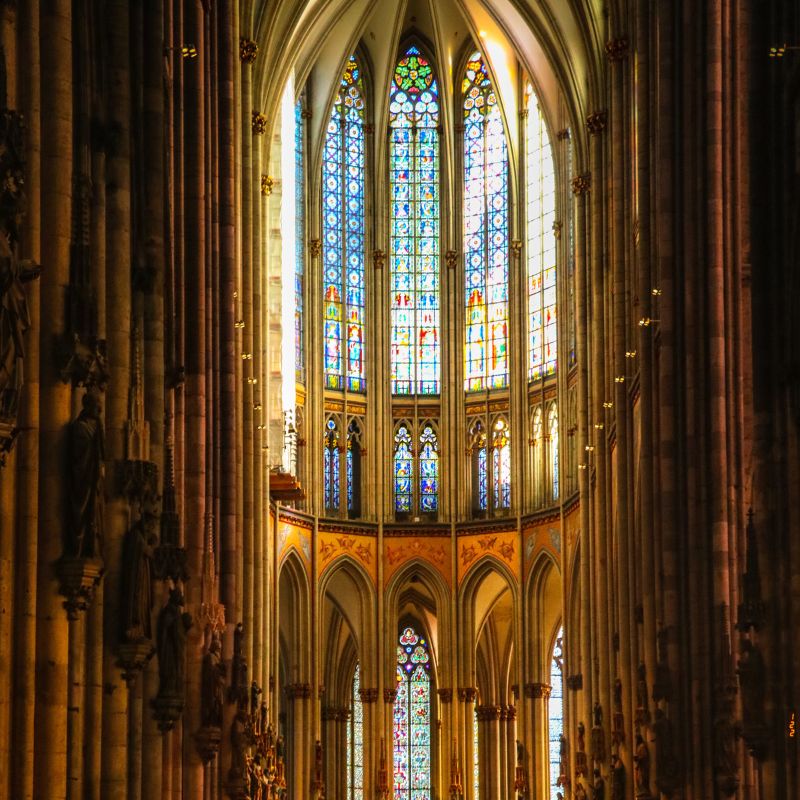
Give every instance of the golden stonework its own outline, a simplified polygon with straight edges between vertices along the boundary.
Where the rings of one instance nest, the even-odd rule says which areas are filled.
[[[592,135],[596,135],[604,131],[607,125],[607,112],[604,110],[600,110],[588,115],[586,121],[586,125],[588,132]]]
[[[264,196],[270,196],[272,193],[274,185],[274,179],[270,176],[262,173],[261,180],[261,194]]]
[[[252,111],[252,132],[256,135],[262,135],[266,133],[267,119],[266,114],[256,111]]]
[[[244,63],[251,64],[255,61],[258,51],[258,45],[255,41],[243,37],[240,40],[240,60]]]
[[[311,239],[309,242],[309,253],[312,258],[317,258],[321,253],[322,246],[320,239]]]
[[[591,187],[591,173],[585,173],[572,178],[572,190],[574,195],[581,195],[588,192]]]

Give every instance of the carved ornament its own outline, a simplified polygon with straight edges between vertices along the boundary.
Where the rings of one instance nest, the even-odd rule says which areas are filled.
[[[629,43],[627,37],[618,37],[607,42],[605,46],[605,52],[610,62],[614,63],[619,62],[627,58],[629,49]]]
[[[240,39],[240,59],[243,63],[252,64],[256,59],[259,48],[257,43],[253,40],[244,37]]]
[[[267,123],[267,118],[265,114],[254,110],[252,114],[251,124],[253,135],[263,135],[266,133]]]
[[[607,128],[607,112],[604,110],[599,110],[588,115],[586,119],[586,125],[588,132],[592,135],[596,135],[601,133]]]
[[[572,178],[572,192],[576,195],[581,195],[590,191],[591,185],[591,173],[585,173]]]
[[[271,196],[273,190],[274,184],[274,179],[270,176],[262,173],[260,182],[261,190],[261,194],[266,197]]]

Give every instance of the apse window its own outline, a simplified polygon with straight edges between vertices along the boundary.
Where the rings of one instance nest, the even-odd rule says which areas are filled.
[[[397,694],[394,705],[393,761],[394,789],[394,800],[421,800],[432,797],[431,750],[431,686],[430,671],[431,659],[427,641],[411,627],[406,627],[399,636],[397,647]]]

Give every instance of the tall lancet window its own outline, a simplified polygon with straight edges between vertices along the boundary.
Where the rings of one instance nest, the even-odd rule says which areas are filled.
[[[438,440],[436,432],[431,424],[424,424],[420,438],[420,454],[419,458],[420,480],[420,512],[428,514],[435,514],[438,510],[439,482],[439,451]]]
[[[510,440],[509,427],[507,421],[501,417],[494,422],[492,442],[493,501],[494,509],[510,509],[511,477]]]
[[[407,423],[401,423],[396,429],[394,440],[394,479],[395,511],[400,514],[407,514],[412,511],[413,501],[413,448],[411,434]]]
[[[468,62],[462,84],[464,124],[464,231],[466,330],[465,357],[465,390],[470,391],[507,387],[509,376],[508,345],[508,280],[509,274],[508,251],[508,156],[501,112],[484,60],[479,52],[474,52]]]
[[[351,704],[351,712],[347,727],[347,800],[363,800],[364,771],[363,760],[363,709],[360,694],[360,665],[356,664],[352,685]]]
[[[410,46],[396,65],[390,91],[390,239],[391,295],[391,388],[393,394],[438,394],[440,390],[440,241],[439,160],[439,105],[438,86],[431,65],[416,46]]]
[[[550,794],[551,800],[557,800],[560,791],[558,784],[560,765],[560,737],[563,732],[563,677],[562,673],[563,661],[563,626],[559,631],[553,649],[550,670],[550,680],[551,692],[547,702],[549,734],[549,772]]]
[[[305,362],[303,304],[305,272],[306,219],[305,200],[305,122],[304,113],[305,91],[295,105],[295,201],[296,205],[295,216],[296,235],[295,244],[296,251],[295,266],[295,355],[297,383],[305,384]]]
[[[329,418],[326,422],[323,451],[324,505],[326,512],[338,512],[340,505],[340,470],[339,466],[340,446],[340,433],[337,423],[333,418]]]
[[[397,694],[394,706],[393,758],[394,788],[394,800],[427,800],[432,797],[431,751],[430,654],[426,640],[415,632],[413,628],[407,626],[400,635],[397,648]]]
[[[537,380],[555,373],[557,353],[556,286],[555,179],[551,146],[546,124],[539,102],[529,82],[526,93],[527,119],[525,130],[527,229],[528,327],[528,376],[530,380]]]
[[[554,502],[559,499],[559,443],[558,412],[556,403],[552,402],[548,415],[548,445],[549,453],[548,464],[549,468],[551,485],[551,497]]]
[[[365,392],[364,328],[365,312],[365,170],[364,94],[361,73],[355,57],[351,57],[346,68],[328,125],[323,154],[322,181],[324,348],[325,388],[357,392]]]

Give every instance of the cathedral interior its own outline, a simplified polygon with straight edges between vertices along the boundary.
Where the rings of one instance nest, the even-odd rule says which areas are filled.
[[[800,289],[800,4],[768,0],[0,0],[0,800],[727,800],[796,800],[800,795],[796,724],[800,721],[800,317],[792,299]]]

